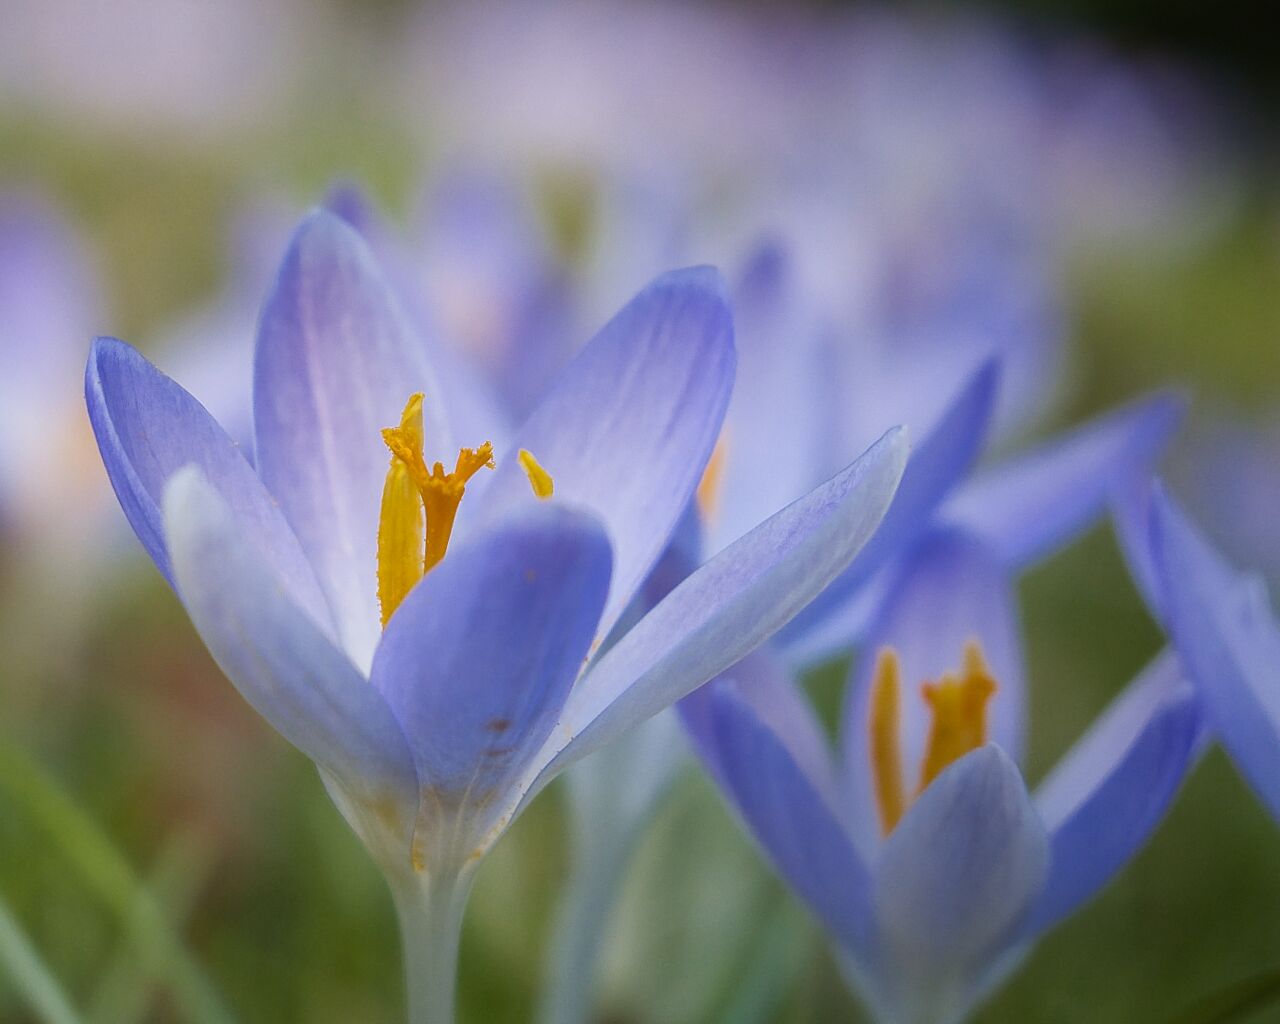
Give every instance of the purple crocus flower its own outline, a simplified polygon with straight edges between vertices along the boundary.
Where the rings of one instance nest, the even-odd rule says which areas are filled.
[[[1258,574],[1236,572],[1216,551],[1170,496],[1159,486],[1148,497],[1149,547],[1145,553],[1132,543],[1127,550],[1132,560],[1145,565],[1148,595],[1204,705],[1207,727],[1219,740],[1274,817],[1280,822],[1280,630],[1269,602],[1266,583]]]
[[[971,337],[954,306],[895,358],[834,359],[831,342],[810,305],[801,300],[785,251],[768,245],[751,258],[734,291],[739,371],[724,430],[698,495],[704,530],[687,532],[668,552],[666,570],[678,576],[835,470],[833,453],[860,450],[863,436],[875,437],[876,415],[887,414],[885,394],[900,397],[899,411],[923,440],[914,450],[890,511],[876,535],[841,576],[773,640],[774,656],[798,670],[846,652],[861,641],[900,576],[932,550],[939,536],[959,527],[981,538],[1010,577],[1052,553],[1099,518],[1116,483],[1147,474],[1180,417],[1179,402],[1165,395],[1150,397],[976,473],[973,466],[995,429],[1002,370],[1014,363],[1013,385],[1024,379],[1021,349],[1039,344],[1034,332],[1012,331],[983,348],[950,342]],[[589,1014],[591,967],[611,903],[607,887],[622,874],[623,861],[679,769],[665,732],[657,727],[607,751],[576,771],[590,778],[569,788],[571,815],[590,821],[591,841],[574,843],[574,867],[567,884],[543,1021],[585,1020]],[[1010,688],[999,705],[1011,715],[1022,715],[1021,690]],[[594,809],[606,784],[611,786],[613,813],[602,821]],[[982,319],[987,311],[969,309],[967,315]],[[572,834],[587,837],[585,824]]]
[[[680,705],[702,760],[772,864],[827,929],[850,980],[885,1024],[944,1024],[960,1020],[1013,969],[1037,938],[1092,896],[1143,845],[1173,796],[1193,752],[1197,728],[1196,704],[1172,654],[1159,657],[1124,691],[1033,794],[1018,768],[1023,748],[1023,661],[1009,578],[999,553],[971,531],[936,531],[913,554],[882,603],[850,678],[836,758],[794,679],[763,649]]]
[[[97,277],[82,240],[46,200],[23,192],[0,192],[0,356],[7,369],[0,377],[0,530],[30,533],[61,509],[82,508],[87,495],[67,492],[84,486],[87,474],[51,474],[46,470],[51,451],[74,460],[89,442],[82,415],[65,383],[73,374],[92,323],[101,309]],[[83,534],[63,525],[54,528],[62,540]]]
[[[704,564],[629,630],[613,629],[667,543],[698,484],[727,407],[735,360],[730,315],[714,270],[699,268],[666,274],[641,292],[580,353],[503,450],[462,448],[453,474],[430,462],[456,451],[448,417],[452,396],[437,384],[412,325],[363,240],[342,220],[321,210],[296,232],[260,321],[254,375],[255,452],[252,465],[199,404],[122,341],[96,341],[85,374],[88,406],[108,474],[137,535],[180,597],[208,647],[240,692],[279,732],[315,761],[334,801],[387,875],[401,915],[414,1020],[450,1020],[459,918],[477,863],[535,794],[565,767],[646,719],[734,663],[783,625],[846,565],[874,530],[893,495],[906,456],[901,431],[891,431],[860,459]],[[498,469],[463,503],[467,479],[490,459]]]

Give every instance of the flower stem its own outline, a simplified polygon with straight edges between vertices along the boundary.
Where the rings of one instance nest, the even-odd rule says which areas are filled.
[[[595,843],[577,851],[576,862],[561,896],[551,941],[551,951],[538,1018],[540,1024],[583,1024],[590,1019],[596,987],[596,969],[613,910],[620,894],[620,884],[633,851],[629,835],[619,841]]]
[[[471,876],[469,872],[464,875],[441,876],[424,873],[393,885],[392,890],[400,926],[407,990],[408,1024],[454,1024],[458,957],[463,915],[471,885]]]

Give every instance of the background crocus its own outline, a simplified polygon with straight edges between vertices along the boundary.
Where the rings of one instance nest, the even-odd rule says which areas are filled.
[[[88,246],[47,198],[20,191],[0,193],[0,348],[7,370],[0,379],[0,530],[35,531],[47,517],[78,506],[77,500],[56,501],[44,494],[59,482],[95,486],[80,473],[71,481],[44,472],[52,451],[73,452],[86,440],[79,409],[64,387],[67,374],[73,371],[95,318],[103,315],[99,281]]]
[[[960,1020],[1010,972],[1034,940],[1093,895],[1140,847],[1162,816],[1187,767],[1196,733],[1195,701],[1170,655],[1157,660],[1123,693],[1032,794],[1016,764],[1024,751],[1024,659],[1006,572],[987,544],[962,532],[945,532],[919,551],[890,593],[853,670],[842,717],[839,755],[832,759],[824,732],[792,678],[773,659],[759,653],[683,703],[682,711],[708,770],[782,877],[823,923],[851,980],[878,1020],[893,1024],[943,1024]]]
[[[255,459],[253,467],[195,400],[120,341],[100,339],[90,356],[85,391],[108,473],[140,540],[177,591],[207,645],[246,698],[287,738],[315,760],[334,800],[388,877],[401,915],[413,1020],[450,1020],[460,915],[476,864],[529,800],[559,771],[701,684],[777,630],[850,560],[874,530],[892,495],[905,457],[901,433],[891,433],[853,465],[764,523],[688,579],[608,648],[598,652],[668,539],[694,491],[719,429],[733,375],[732,325],[713,271],[697,269],[661,277],[606,325],[517,431],[513,450],[533,451],[555,479],[555,498],[543,507],[511,452],[497,453],[499,469],[459,518],[456,547],[392,608],[372,569],[385,563],[392,485],[378,432],[394,422],[405,391],[434,392],[425,353],[367,248],[344,222],[322,211],[306,220],[295,236],[262,317],[255,357]],[[416,422],[429,457],[450,445],[445,409],[433,404]],[[427,550],[450,533],[427,504]]]
[[[861,397],[878,393],[905,396],[915,381],[921,385],[912,402],[897,403],[920,440],[880,532],[839,578],[783,630],[774,646],[795,670],[821,665],[859,645],[897,577],[917,561],[929,559],[937,536],[957,524],[984,538],[1009,572],[1019,572],[1047,557],[1102,516],[1117,482],[1145,475],[1166,446],[1180,417],[1179,402],[1170,396],[1155,396],[1076,428],[994,465],[973,469],[995,428],[1005,354],[1017,366],[1020,342],[1038,343],[1035,333],[1013,333],[973,351],[953,345],[963,326],[917,338],[897,337],[900,347],[920,346],[909,361],[831,361],[834,343],[803,310],[784,254],[770,246],[753,257],[737,286],[739,377],[716,452],[699,488],[698,503],[703,525],[671,550],[666,571],[678,575],[720,550],[752,522],[777,510],[831,472],[842,451],[855,451],[874,421]],[[591,957],[610,904],[603,890],[607,880],[621,877],[622,864],[675,774],[667,738],[656,731],[651,750],[640,740],[600,755],[605,764],[578,769],[617,782],[614,839],[603,843],[597,827],[578,850],[566,897],[575,909],[562,920],[557,949],[564,956]],[[554,963],[549,990],[560,1020],[583,1019],[588,963]],[[576,819],[590,814],[606,784],[596,780],[571,788],[569,805]],[[954,394],[945,394],[945,380],[954,375]],[[1021,696],[1009,693],[1007,706],[1021,705]]]

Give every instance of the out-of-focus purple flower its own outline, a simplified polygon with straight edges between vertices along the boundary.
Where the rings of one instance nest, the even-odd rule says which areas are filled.
[[[994,345],[938,409],[919,401],[907,407],[927,416],[900,487],[878,533],[845,573],[784,629],[772,645],[681,705],[701,754],[780,870],[833,931],[858,986],[884,1021],[954,1020],[996,983],[1038,935],[1090,895],[1140,844],[1162,812],[1187,763],[1195,730],[1190,696],[1167,656],[1144,675],[1037,794],[1034,810],[1016,765],[1023,756],[1025,701],[1020,646],[1009,579],[1093,523],[1126,486],[1146,476],[1180,418],[1180,401],[1167,395],[1145,399],[982,470],[971,472],[990,432],[997,402],[1002,353]],[[861,381],[834,373],[819,344],[806,349],[788,305],[777,256],[758,262],[740,294],[739,382],[723,434],[721,504],[709,514],[745,515],[780,500],[770,487],[795,487],[827,457],[823,443],[842,436],[840,386],[891,389],[913,376],[878,375],[873,362]],[[918,784],[910,779],[887,840],[876,807],[875,767],[886,773],[884,752],[871,749],[869,723],[886,717],[871,704],[889,649],[901,684],[995,681],[996,690],[973,742],[940,755]],[[864,654],[850,682],[842,740],[844,770],[836,770],[783,662],[809,664],[856,645]],[[880,741],[892,737],[894,773],[922,764],[931,745],[928,703],[898,694],[892,725],[879,728]],[[923,360],[913,368],[925,394],[940,394],[954,369],[943,348],[932,366]],[[811,453],[814,461],[761,483],[759,468],[776,466],[780,449]],[[1131,825],[1100,839],[1103,822],[1114,813]],[[945,850],[974,850],[948,865]]]
[[[417,269],[423,293],[442,334],[487,374],[513,423],[528,414],[559,371],[573,357],[572,341],[581,327],[568,274],[525,192],[514,182],[489,170],[457,169],[436,180],[429,192],[414,247],[405,257]]]
[[[281,103],[298,72],[306,40],[313,38],[317,12],[293,0],[204,2],[156,0],[118,0],[110,4],[85,4],[70,0],[12,0],[5,5],[5,30],[0,36],[0,107],[42,117],[53,114],[65,121],[132,134],[175,130],[189,137],[261,120]]]
[[[0,376],[0,529],[21,532],[48,527],[68,538],[82,534],[82,528],[69,529],[68,516],[83,517],[85,501],[96,487],[96,473],[66,471],[68,466],[86,467],[92,456],[92,443],[76,391],[66,383],[74,378],[96,321],[103,313],[96,274],[84,243],[47,201],[30,195],[12,192],[0,194],[0,356],[6,368]],[[65,467],[59,472],[50,471],[53,464]]]
[[[1183,254],[1219,230],[1236,205],[1240,189],[1239,144],[1232,140],[1239,128],[1225,101],[1213,94],[1206,82],[1170,61],[1131,61],[1109,52],[1096,41],[1070,40],[1055,48],[1043,88],[1045,117],[1043,171],[1057,231],[1067,244],[1091,250],[1107,246],[1127,248],[1148,259]]]
[[[777,130],[798,132],[805,120],[804,92],[796,87],[807,66],[792,60],[787,38],[797,33],[787,20],[775,19],[765,27],[737,12],[665,3],[638,5],[568,1],[532,6],[508,2],[455,4],[421,9],[405,33],[400,52],[404,103],[419,119],[424,96],[432,103],[431,133],[446,151],[471,153],[489,160],[578,168],[614,164],[635,168],[658,168],[671,158],[721,166],[775,149]]]
[[[864,404],[888,415],[875,393],[899,395],[900,414],[917,439],[905,476],[881,531],[844,574],[784,630],[779,639],[792,662],[806,666],[857,644],[892,577],[933,530],[957,525],[985,539],[1010,572],[1032,565],[1100,518],[1117,486],[1148,474],[1180,419],[1180,401],[1165,394],[1144,399],[988,466],[974,470],[993,428],[1005,359],[999,338],[984,348],[931,348],[927,342],[907,361],[834,361],[822,335],[805,328],[805,310],[788,288],[785,264],[774,255],[758,260],[746,274],[738,294],[739,374],[708,499],[708,551],[715,551],[746,522],[774,510],[830,471],[829,460],[843,448],[853,450],[875,423],[850,411]],[[1016,352],[1018,333],[1012,330],[1003,343]]]
[[[900,395],[900,407],[922,439],[912,453],[902,484],[879,531],[842,575],[774,639],[775,654],[798,666],[812,665],[860,644],[902,581],[957,528],[983,545],[1006,573],[1014,573],[1051,553],[1097,519],[1118,486],[1147,475],[1180,418],[1179,402],[1165,395],[1141,401],[977,473],[971,471],[989,435],[998,399],[1001,354],[998,344],[953,353],[937,336],[928,339],[940,346],[930,363],[925,342],[917,360],[857,363],[831,359],[830,337],[815,327],[810,310],[797,298],[783,251],[769,246],[750,261],[735,290],[739,372],[725,427],[697,496],[705,527],[668,550],[666,569],[678,576],[721,548],[751,522],[782,507],[832,471],[841,451],[853,449],[875,422],[849,414],[865,401],[889,415],[884,395]],[[577,851],[584,875],[569,883],[574,907],[591,905],[603,919],[607,899],[582,887],[617,867],[639,825],[621,812],[632,807],[646,817],[654,808],[655,779],[669,781],[676,769],[658,739],[648,751],[641,735],[625,748],[603,752],[601,774],[615,780],[618,829],[611,846],[597,838]],[[587,1010],[585,966],[564,962],[553,977],[556,1019],[583,1019]],[[571,790],[575,819],[597,800],[598,780]],[[1021,716],[1022,692],[1013,686],[999,707]],[[590,933],[584,912],[566,922]],[[571,955],[575,940],[567,936],[560,945]],[[1016,351],[1017,332],[1002,340]],[[629,799],[632,781],[639,795]]]
[[[456,396],[438,383],[414,325],[366,244],[346,222],[324,211],[309,216],[295,235],[260,321],[255,357],[253,466],[198,402],[120,341],[98,340],[85,375],[87,402],[108,474],[138,537],[181,598],[210,650],[247,700],[317,765],[337,805],[386,873],[402,912],[414,1012],[435,1021],[451,1015],[457,924],[478,861],[532,797],[563,768],[661,710],[746,654],[779,628],[843,568],[872,533],[892,496],[906,456],[901,432],[891,432],[860,459],[759,526],[695,573],[602,650],[689,504],[720,428],[733,375],[732,324],[715,272],[705,268],[670,273],[646,288],[587,345],[504,448],[461,449],[455,475],[425,468],[457,447],[448,420]],[[499,468],[458,512],[466,481],[491,455]],[[411,486],[420,493],[426,522],[414,511]],[[443,557],[456,521],[456,546]]]
[[[185,381],[188,389],[241,447],[252,458],[252,406],[249,387],[253,372],[253,346],[259,311],[273,279],[280,255],[301,212],[282,200],[259,198],[247,203],[230,219],[225,282],[212,302],[157,332],[159,362],[173,378]]]
[[[566,1],[535,5],[494,2],[425,8],[405,33],[400,57],[405,103],[430,130],[433,147],[538,169],[604,178],[678,168],[694,182],[700,217],[722,211],[739,224],[808,189],[862,197],[892,222],[921,208],[948,216],[937,204],[958,201],[1003,212],[1008,220],[1048,233],[1055,247],[1158,236],[1167,251],[1218,220],[1231,180],[1222,114],[1193,76],[1174,66],[1128,64],[1087,39],[1022,36],[990,19],[956,16],[939,20],[863,13],[853,16],[752,12],[661,3],[637,5]],[[423,96],[433,101],[434,118],[419,117]]]
[[[1160,656],[1112,705],[1032,794],[1018,767],[1024,745],[1024,660],[1007,568],[990,544],[965,530],[938,531],[916,552],[889,589],[850,678],[836,758],[796,682],[763,650],[681,703],[681,710],[703,762],[774,866],[827,929],[854,984],[878,1020],[891,1024],[956,1023],[1008,975],[1037,938],[1091,897],[1139,849],[1163,815],[1192,757],[1197,729],[1196,703],[1171,654]]]

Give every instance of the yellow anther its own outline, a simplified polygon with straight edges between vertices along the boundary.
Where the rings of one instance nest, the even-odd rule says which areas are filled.
[[[886,835],[891,832],[906,810],[901,749],[901,697],[900,664],[896,651],[887,647],[879,651],[872,683],[870,715],[870,754],[875,795],[882,833]]]
[[[531,452],[523,448],[518,451],[518,459],[528,478],[531,486],[536,497],[542,501],[552,497],[554,490],[554,482],[551,476],[540,464]]]
[[[424,541],[424,518],[422,502],[412,468],[421,463],[423,443],[422,393],[411,396],[402,414],[400,427],[383,430],[383,439],[393,454],[384,486],[378,532],[377,564],[378,576],[378,596],[383,628],[407,594],[422,576],[422,556]]]
[[[467,482],[483,467],[493,468],[493,448],[488,442],[477,448],[460,448],[453,472],[446,472],[439,461],[429,471],[425,463],[422,412],[423,394],[410,396],[398,427],[382,430],[383,439],[392,456],[384,487],[378,535],[378,592],[383,628],[411,588],[444,558]]]
[[[714,520],[719,508],[722,493],[728,443],[727,434],[722,433],[715,446],[705,468],[696,490],[696,503],[704,521]]]
[[[904,791],[901,745],[901,673],[897,652],[887,647],[879,652],[872,679],[869,752],[876,805],[883,834],[889,835],[915,798],[950,764],[987,742],[987,704],[998,688],[976,639],[966,642],[960,675],[944,674],[937,683],[924,682],[921,693],[931,713],[931,723],[915,793],[908,798]]]

